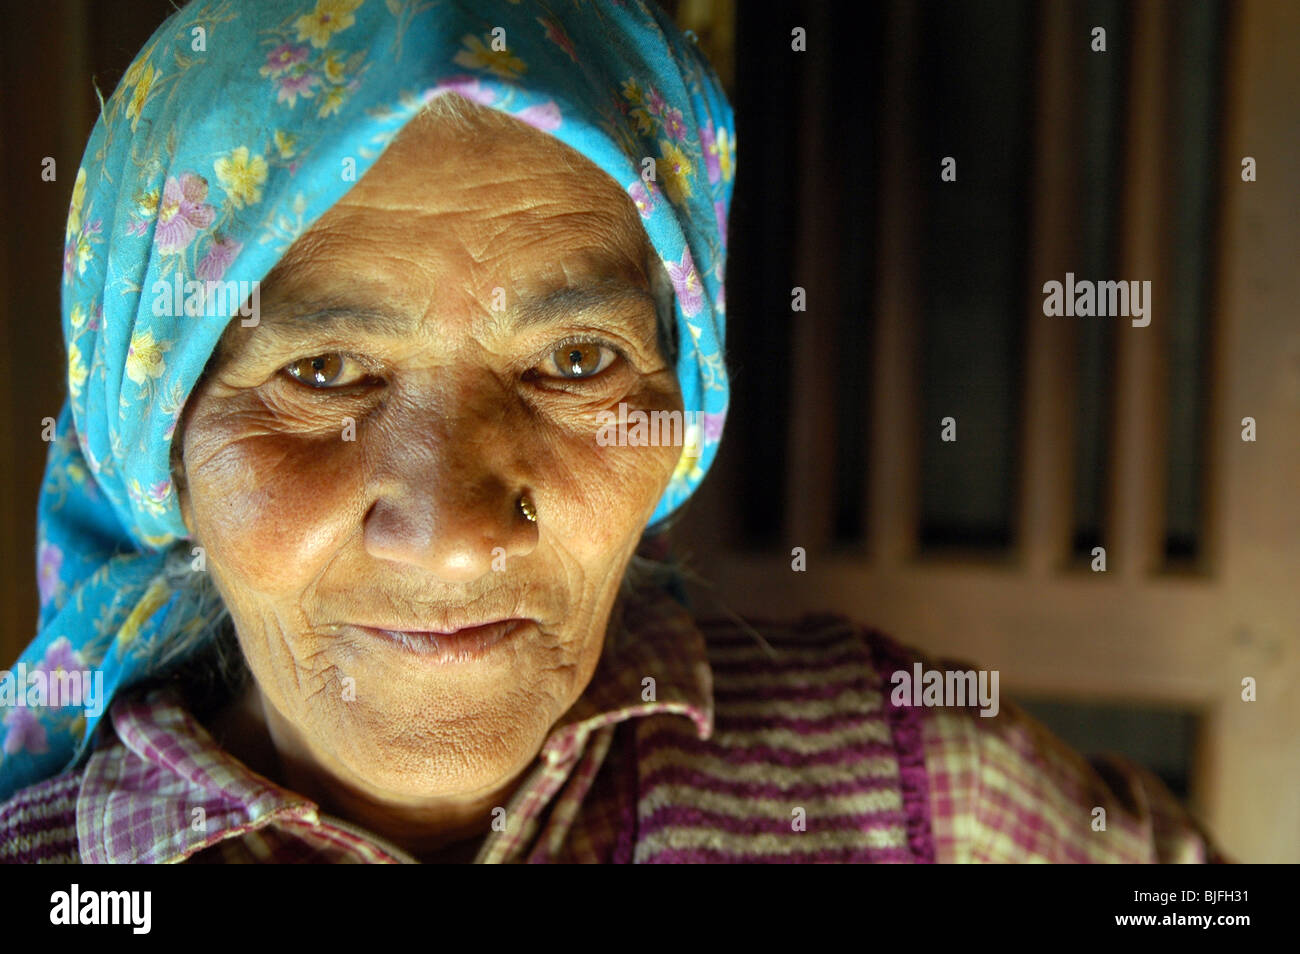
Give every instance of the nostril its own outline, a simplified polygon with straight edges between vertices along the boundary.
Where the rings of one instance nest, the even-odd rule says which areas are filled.
[[[537,543],[536,531],[529,526],[538,520],[538,506],[530,494],[507,495],[499,483],[493,490],[462,487],[444,494],[414,493],[411,488],[394,486],[379,494],[367,510],[362,530],[363,546],[370,557],[417,567],[448,582],[470,582],[493,570],[504,569],[504,560],[527,554]]]

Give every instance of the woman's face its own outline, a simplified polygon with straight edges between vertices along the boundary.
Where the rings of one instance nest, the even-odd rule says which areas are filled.
[[[553,724],[583,692],[593,674],[624,569],[678,459],[679,447],[604,447],[597,443],[597,411],[682,409],[675,373],[657,347],[655,306],[646,272],[648,244],[634,206],[618,185],[567,146],[519,122],[490,112],[465,133],[422,117],[411,123],[362,180],[294,245],[262,285],[260,324],[248,329],[232,321],[210,374],[189,399],[184,427],[182,512],[232,616],[270,718],[301,752],[347,785],[393,801],[435,798],[485,790],[527,768]],[[414,638],[410,649],[377,629],[447,632],[502,619],[524,620],[507,639],[476,655],[431,652],[428,638]],[[526,520],[518,504],[521,493],[531,499],[538,522]]]

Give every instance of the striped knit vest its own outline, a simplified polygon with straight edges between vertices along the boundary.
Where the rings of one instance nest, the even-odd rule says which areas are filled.
[[[635,825],[630,860],[640,863],[828,863],[934,862],[919,708],[894,706],[889,699],[890,674],[910,668],[915,656],[882,634],[836,616],[808,616],[794,624],[756,624],[775,655],[732,622],[701,623],[714,677],[715,727],[712,737],[701,741],[690,723],[679,717],[657,716],[635,720]]]

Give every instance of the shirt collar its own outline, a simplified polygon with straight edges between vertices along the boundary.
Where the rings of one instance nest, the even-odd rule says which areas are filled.
[[[118,699],[109,710],[114,737],[95,751],[88,764],[78,798],[77,821],[79,847],[85,863],[162,863],[181,860],[237,831],[257,828],[278,818],[316,819],[316,806],[310,800],[270,782],[224,751],[184,706],[181,695],[173,688],[160,688]]]
[[[703,638],[688,610],[664,591],[646,589],[624,598],[621,605],[621,621],[610,627],[601,660],[586,691],[556,724],[542,749],[542,755],[553,760],[574,751],[594,729],[636,717],[663,714],[677,714],[691,719],[701,740],[709,738],[713,733],[714,711],[712,675]]]
[[[314,802],[255,773],[224,750],[188,711],[176,689],[160,688],[118,699],[109,710],[114,737],[95,751],[87,766],[77,805],[78,838],[83,860],[89,863],[157,863],[179,861],[226,838],[279,821],[320,823],[319,809]],[[608,629],[604,651],[586,691],[553,727],[539,755],[552,764],[574,762],[594,729],[640,716],[679,715],[691,719],[701,740],[712,736],[714,720],[712,677],[702,636],[686,608],[663,591],[643,591],[621,600],[617,623]]]

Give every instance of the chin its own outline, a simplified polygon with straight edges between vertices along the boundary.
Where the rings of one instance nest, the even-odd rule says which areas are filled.
[[[329,721],[335,727],[316,743],[339,762],[350,777],[378,798],[411,799],[460,796],[501,785],[506,780],[524,769],[537,753],[553,720],[548,708],[535,704],[515,713],[498,708],[460,713],[426,699],[424,706],[413,709],[407,703],[372,711],[353,701]]]

